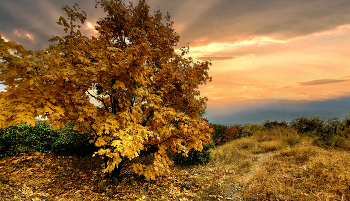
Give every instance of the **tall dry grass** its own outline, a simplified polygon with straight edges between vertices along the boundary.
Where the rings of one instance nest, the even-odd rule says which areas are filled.
[[[296,131],[290,128],[276,128],[268,131],[256,131],[253,136],[235,140],[218,147],[212,153],[213,159],[208,165],[215,168],[219,171],[230,172],[234,173],[231,180],[243,187],[242,193],[240,199],[245,200],[350,200],[350,152],[346,149],[325,149],[312,144],[312,138],[307,136],[299,136]],[[220,190],[225,191],[221,185]]]

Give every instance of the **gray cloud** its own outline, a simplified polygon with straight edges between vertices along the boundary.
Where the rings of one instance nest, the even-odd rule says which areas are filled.
[[[274,0],[261,1],[257,0],[247,1],[227,0],[221,2],[212,8],[194,23],[181,33],[183,42],[188,42],[195,46],[204,43],[208,44],[212,42],[234,42],[243,38],[247,39],[262,35],[273,37],[277,39],[288,39],[327,30],[346,23],[350,23],[350,2],[346,0],[335,1],[321,0],[306,1]],[[198,42],[192,39],[203,37],[203,34],[207,35],[208,39],[202,42]]]
[[[319,80],[314,80],[302,82],[299,82],[296,84],[304,86],[317,85],[328,84],[342,82],[349,80],[347,79],[317,79]]]
[[[177,47],[182,47],[188,43],[192,46],[205,45],[215,42],[221,42],[232,43],[242,40],[250,39],[259,36],[266,36],[273,37],[277,39],[288,39],[306,35],[331,29],[342,24],[350,23],[350,1],[346,0],[328,1],[330,0],[309,0],[311,1],[297,0],[293,1],[287,0],[267,0],[263,1],[259,0],[244,1],[236,0],[208,0],[204,2],[200,0],[193,0],[189,1],[185,0],[170,1],[156,0],[145,0],[150,6],[152,15],[154,10],[160,9],[165,16],[167,10],[171,16],[171,20],[175,22],[174,26],[176,31],[180,33],[180,41]],[[25,48],[34,49],[42,49],[48,46],[48,40],[54,35],[64,35],[62,28],[55,23],[58,19],[60,15],[65,16],[65,13],[60,9],[64,5],[73,5],[73,2],[77,2],[88,15],[88,20],[95,22],[105,15],[101,9],[94,9],[95,0],[63,0],[59,1],[51,0],[2,0],[0,3],[0,34],[25,46]],[[20,37],[13,34],[16,29],[33,35],[35,39],[31,41],[24,37]],[[138,0],[131,0],[136,5]]]
[[[216,101],[209,100],[207,112],[207,117],[211,123],[221,124],[227,126],[237,124],[245,124],[249,123],[256,124],[260,124],[267,119],[273,121],[284,121],[289,122],[296,118],[304,116],[309,117],[319,116],[322,119],[337,118],[341,120],[350,113],[350,110],[344,110],[344,108],[350,108],[350,96],[340,98],[317,101],[303,100],[269,99],[265,99],[246,101],[222,105],[221,107],[210,107],[211,103]]]
[[[66,5],[72,6],[76,2],[81,6],[82,10],[86,11],[88,15],[88,19],[95,21],[97,20],[96,14],[100,14],[99,17],[103,17],[100,12],[96,12],[94,0],[78,0],[73,2],[69,0],[53,1],[55,0],[33,0],[29,1],[23,0],[2,0],[0,3],[0,35],[1,35],[10,40],[22,45],[27,49],[36,50],[46,48],[51,43],[47,41],[54,36],[58,35],[60,36],[64,35],[63,28],[56,24],[60,16],[66,17],[65,12],[61,8]],[[28,34],[33,37],[30,39],[27,35]]]

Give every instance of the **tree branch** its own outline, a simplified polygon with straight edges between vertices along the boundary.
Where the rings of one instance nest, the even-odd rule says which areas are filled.
[[[102,102],[107,111],[108,112],[109,112],[108,108],[105,103],[104,100],[97,97],[93,95],[88,91],[87,91],[89,95],[98,100]]]
[[[154,109],[153,111],[152,109],[150,113],[142,123],[142,124],[140,125],[145,126],[149,119],[153,116],[154,112]]]

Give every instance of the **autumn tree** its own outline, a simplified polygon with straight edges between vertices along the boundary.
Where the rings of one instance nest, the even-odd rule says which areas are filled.
[[[201,98],[198,86],[212,80],[208,73],[210,62],[194,62],[192,58],[183,58],[189,51],[188,47],[180,48],[180,55],[173,50],[179,40],[179,36],[172,27],[169,13],[163,18],[159,10],[150,15],[149,6],[142,0],[135,7],[131,2],[128,6],[119,0],[101,0],[96,3],[96,8],[101,7],[107,16],[99,19],[95,28],[100,34],[96,37],[86,37],[81,33],[80,28],[87,18],[85,12],[80,10],[78,5],[62,7],[68,17],[60,17],[57,23],[62,26],[66,34],[62,36],[56,36],[49,40],[54,43],[44,50],[35,51],[25,50],[22,46],[11,41],[7,42],[0,36],[0,80],[6,87],[6,91],[0,93],[0,128],[25,122],[30,125],[34,125],[34,119],[38,117],[47,118],[55,129],[61,128],[65,122],[74,122],[78,125],[74,128],[82,133],[91,132],[94,138],[93,143],[100,148],[95,154],[104,156],[108,159],[107,166],[104,171],[120,177],[120,171],[125,162],[139,156],[140,152],[156,146],[152,165],[147,166],[136,162],[128,167],[138,174],[144,175],[146,179],[152,179],[167,172],[172,162],[167,156],[166,150],[176,152],[187,151],[191,149],[202,150],[203,144],[210,143],[210,129],[208,123],[201,118],[198,112],[206,108],[207,97]]]

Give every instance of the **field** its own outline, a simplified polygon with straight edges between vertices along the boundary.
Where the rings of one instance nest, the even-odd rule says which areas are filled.
[[[288,128],[276,128],[264,131],[257,131],[251,136],[229,141],[212,151],[213,158],[208,164],[193,166],[173,166],[170,174],[155,181],[148,182],[124,169],[122,173],[124,177],[123,181],[109,180],[103,180],[101,159],[87,156],[82,158],[70,156],[56,156],[50,153],[33,152],[2,158],[0,162],[0,200],[7,200],[350,200],[350,152],[343,148],[321,148],[313,143],[313,138],[307,135],[301,136],[295,130]]]

